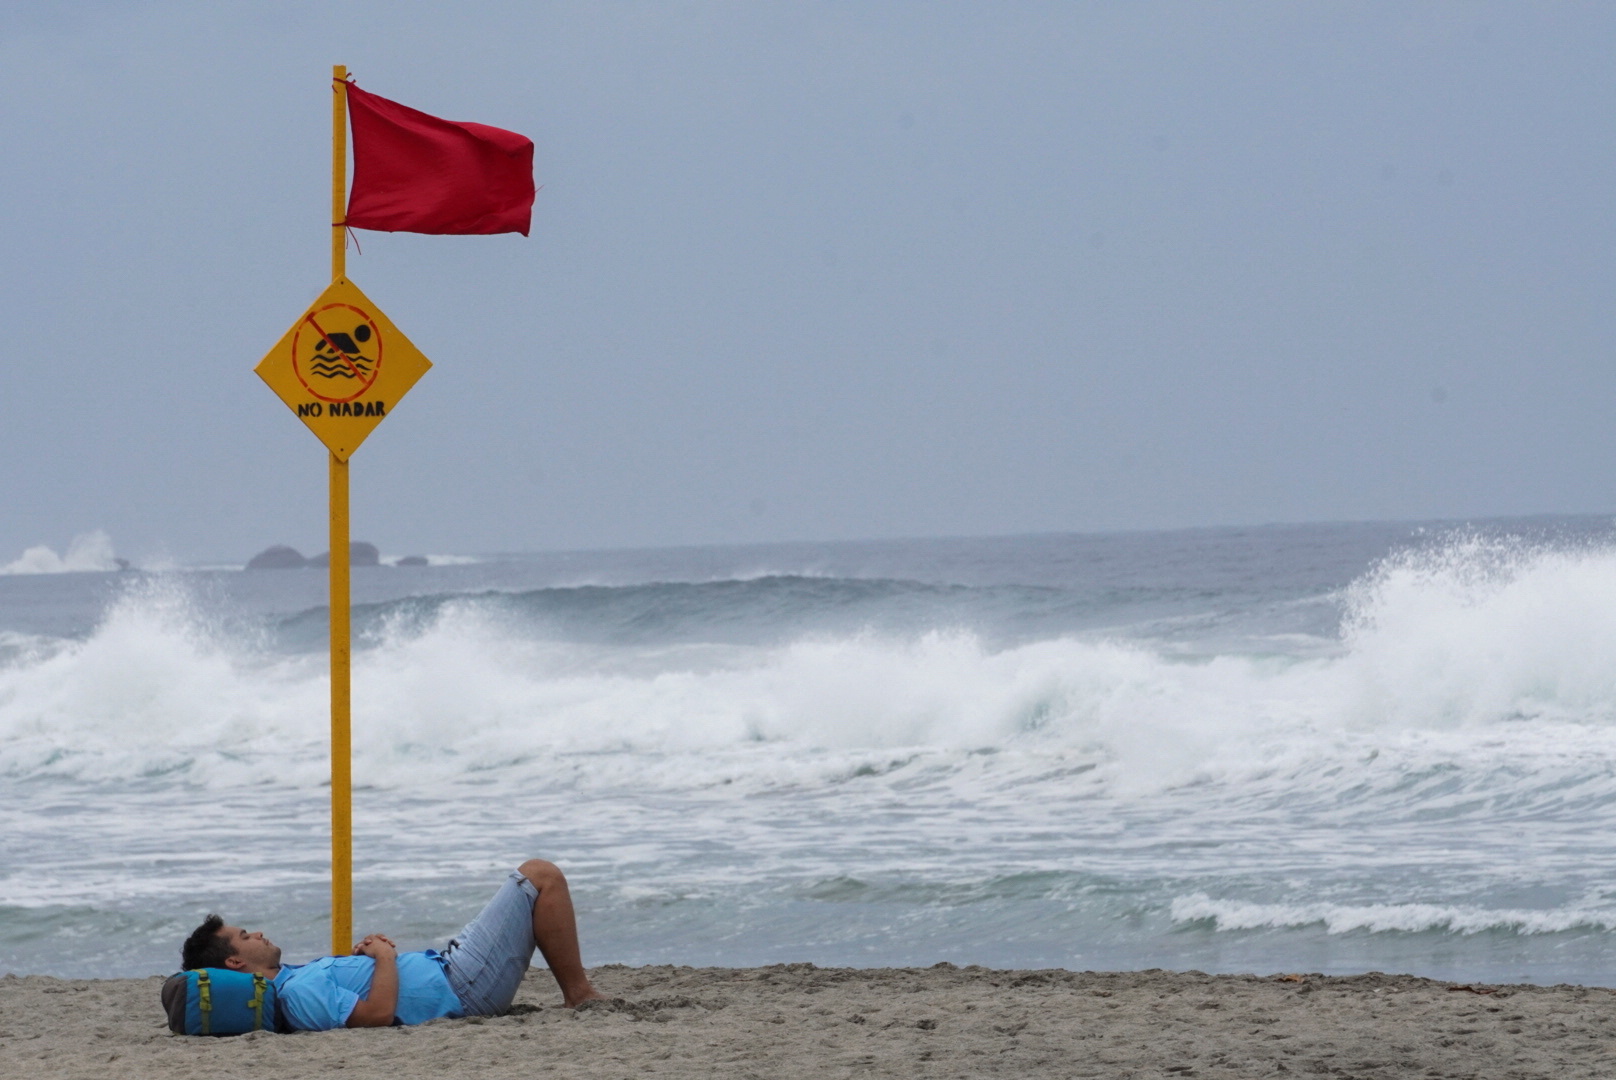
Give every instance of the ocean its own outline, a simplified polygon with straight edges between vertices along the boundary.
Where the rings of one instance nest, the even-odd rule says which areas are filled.
[[[355,930],[389,932],[406,948],[442,944],[523,857],[552,858],[570,875],[587,963],[906,965],[1412,973],[1456,980],[1616,983],[1616,524],[1606,517],[1344,525],[438,557],[431,564],[354,570]],[[0,573],[0,972],[112,977],[173,971],[181,938],[210,910],[269,934],[294,961],[320,954],[328,944],[327,688],[324,571],[206,567],[111,570],[111,542],[92,537],[64,558],[36,548]]]

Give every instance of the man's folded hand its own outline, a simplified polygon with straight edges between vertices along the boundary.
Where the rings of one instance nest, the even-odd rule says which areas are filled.
[[[353,955],[362,955],[377,959],[396,957],[396,946],[386,935],[376,934],[370,934],[353,946]]]

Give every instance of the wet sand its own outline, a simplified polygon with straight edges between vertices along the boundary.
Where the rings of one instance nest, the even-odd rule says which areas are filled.
[[[1174,972],[1088,973],[937,967],[922,969],[826,969],[797,964],[753,969],[606,966],[591,973],[597,987],[613,997],[575,1012],[563,1009],[547,971],[533,970],[508,1017],[434,1022],[419,1027],[216,1038],[175,1037],[167,1031],[157,998],[161,980],[69,980],[38,976],[0,978],[0,1076],[43,1080],[207,1077],[552,1077],[609,1080],[646,1077],[1249,1077],[1317,1075],[1365,1078],[1616,1078],[1616,993],[1573,986],[1459,986],[1407,976],[1216,976]]]

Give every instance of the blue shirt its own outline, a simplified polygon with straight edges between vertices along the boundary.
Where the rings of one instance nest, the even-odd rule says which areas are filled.
[[[376,962],[368,956],[334,956],[321,958],[304,965],[283,965],[273,982],[286,1020],[297,1030],[328,1030],[344,1026],[357,1003],[368,996]],[[440,1017],[462,1017],[462,1004],[449,984],[435,951],[398,953],[399,991],[395,1015],[397,1023],[416,1024]]]

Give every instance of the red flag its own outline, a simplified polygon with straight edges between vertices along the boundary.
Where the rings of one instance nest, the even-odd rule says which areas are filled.
[[[534,142],[516,133],[476,123],[442,120],[347,84],[347,97],[352,129],[354,169],[346,216],[348,226],[380,231],[404,231],[434,234],[487,234],[518,232],[528,236],[535,187],[533,177]]]

